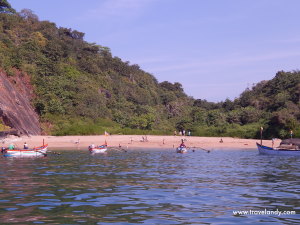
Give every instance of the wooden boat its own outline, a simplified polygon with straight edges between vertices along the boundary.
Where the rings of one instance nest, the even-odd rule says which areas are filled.
[[[187,152],[187,148],[185,147],[181,147],[181,146],[177,148],[176,151],[178,153],[186,153]]]
[[[257,145],[258,150],[260,154],[275,155],[283,155],[296,156],[300,156],[300,150],[285,149],[281,148],[274,148],[265,146],[258,143],[256,143]]]
[[[47,152],[48,144],[44,145],[42,145],[42,146],[30,149],[5,149],[5,151],[3,153],[4,156],[7,157],[31,157],[42,156],[46,156],[47,154]]]
[[[89,146],[88,151],[89,149],[90,153],[105,153],[107,150],[107,146],[105,143],[104,145],[93,147]]]

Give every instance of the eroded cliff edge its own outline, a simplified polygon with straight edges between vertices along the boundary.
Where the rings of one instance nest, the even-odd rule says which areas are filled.
[[[29,76],[20,72],[16,71],[14,75],[9,77],[2,71],[0,71],[0,118],[4,123],[6,125],[17,131],[18,135],[39,135],[41,132],[38,114],[34,110],[31,104],[31,100],[33,97],[33,89],[31,85]]]

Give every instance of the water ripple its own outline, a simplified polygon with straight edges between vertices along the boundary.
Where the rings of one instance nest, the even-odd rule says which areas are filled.
[[[300,223],[300,203],[299,199],[300,189],[300,175],[299,158],[292,157],[262,156],[251,150],[215,150],[208,154],[202,151],[191,152],[187,154],[177,154],[170,150],[136,150],[125,153],[113,152],[106,154],[91,155],[86,152],[74,151],[62,151],[60,157],[52,156],[36,159],[13,159],[1,158],[0,181],[0,217],[3,223],[37,224],[113,224],[219,224],[295,224]],[[233,215],[233,211],[240,210],[266,210],[294,211],[298,214],[281,216],[271,215]]]

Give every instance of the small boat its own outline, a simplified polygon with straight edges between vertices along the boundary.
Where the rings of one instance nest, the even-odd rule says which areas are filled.
[[[89,149],[90,153],[105,153],[107,150],[107,146],[105,143],[104,145],[93,147],[89,146],[88,151]]]
[[[48,144],[44,145],[42,145],[42,146],[30,149],[5,149],[3,153],[3,156],[8,157],[31,157],[42,156],[46,156],[47,154],[47,152]]]
[[[277,148],[268,147],[260,144],[256,142],[258,150],[260,154],[275,155],[283,155],[296,156],[300,156],[300,150],[292,149]]]
[[[186,153],[187,152],[187,148],[185,147],[181,147],[181,146],[177,148],[176,151],[178,153]]]
[[[185,144],[184,143],[184,139],[181,139],[181,145],[180,143],[179,147],[176,148],[176,152],[179,153],[186,153],[187,152],[187,148]]]

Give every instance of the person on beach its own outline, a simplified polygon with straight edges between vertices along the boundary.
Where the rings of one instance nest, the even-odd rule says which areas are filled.
[[[14,144],[11,143],[8,148],[10,150],[14,150],[15,147]]]
[[[28,144],[25,142],[23,147],[24,149],[28,149]]]

